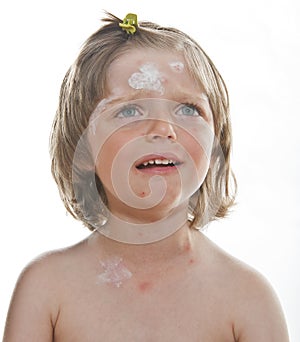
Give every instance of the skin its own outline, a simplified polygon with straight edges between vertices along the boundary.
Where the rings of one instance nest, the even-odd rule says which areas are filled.
[[[166,238],[154,243],[135,245],[114,241],[96,232],[87,239],[72,247],[44,255],[31,263],[21,275],[15,290],[8,315],[4,342],[25,341],[65,341],[205,341],[280,342],[289,341],[286,326],[279,302],[268,282],[254,270],[226,253],[214,244],[201,233],[192,229],[186,224]],[[97,171],[107,191],[111,211],[128,222],[146,221],[154,222],[175,210],[187,211],[188,192],[181,192],[178,180],[179,174],[183,185],[194,186],[200,183],[207,161],[200,144],[195,144],[196,130],[190,134],[169,120],[151,120],[136,125],[137,129],[131,131],[126,125],[109,137],[101,149],[103,163],[96,163]],[[145,144],[179,142],[186,150],[193,161],[198,173],[197,182],[189,182],[186,172],[189,168],[184,165],[181,170],[166,171],[163,175],[168,185],[165,198],[157,205],[144,209],[133,208],[119,199],[112,185],[111,174],[114,158],[122,146],[138,137]],[[108,85],[108,98],[123,97],[142,90],[131,89],[126,80],[142,65],[150,61],[156,63],[168,82],[164,84],[165,94],[143,93],[143,97],[168,98],[173,97],[181,92],[177,85],[184,85],[185,90],[202,93],[185,71],[179,75],[165,69],[166,62],[183,61],[182,56],[160,51],[138,50],[121,57],[110,66],[110,81]],[[115,286],[113,282],[97,282],[105,270],[102,265],[116,256],[122,259],[123,265],[133,276],[122,280],[120,286]],[[138,173],[134,167],[129,167],[130,185],[136,195],[142,197],[142,193],[149,191],[149,180],[154,174]],[[207,125],[213,126],[208,108]]]
[[[170,211],[183,202],[187,203],[193,192],[199,188],[206,174],[209,163],[208,148],[203,148],[202,144],[211,148],[213,137],[213,116],[206,96],[202,89],[194,82],[186,71],[179,73],[170,66],[170,61],[180,61],[184,65],[184,58],[180,55],[176,56],[166,53],[161,54],[151,50],[138,50],[128,54],[112,63],[108,73],[107,92],[107,113],[100,113],[95,135],[89,139],[93,149],[97,155],[99,147],[98,137],[107,137],[101,147],[100,152],[97,156],[96,169],[106,191],[111,211],[120,217],[124,217],[124,212],[131,214],[126,219],[141,218],[140,211],[134,212],[130,206],[130,199],[125,199],[125,204],[120,201],[113,185],[121,176],[119,170],[129,170],[129,181],[130,189],[127,190],[127,179],[117,184],[118,192],[122,186],[126,195],[132,190],[140,202],[150,195],[149,180],[155,175],[162,175],[166,183],[167,191],[162,202],[143,213],[147,220],[158,220],[169,215]],[[138,162],[133,155],[144,151],[154,155],[163,150],[173,153],[182,164],[170,172],[151,169],[151,172],[142,172],[136,169],[133,165]],[[158,91],[149,91],[146,84],[145,89],[137,90],[129,85],[128,80],[149,60],[155,65],[159,66],[164,92]],[[201,109],[201,115],[189,116],[180,114],[185,108],[179,106],[186,101],[193,102]],[[134,103],[140,108],[134,117],[124,117],[122,111],[123,105],[126,109],[133,102],[127,99],[138,99]],[[113,164],[120,150],[128,145],[128,151],[123,159],[115,166],[118,171],[116,178],[112,177]],[[156,187],[162,187],[159,181]],[[145,156],[137,159],[144,160]],[[203,141],[205,135],[207,141]]]

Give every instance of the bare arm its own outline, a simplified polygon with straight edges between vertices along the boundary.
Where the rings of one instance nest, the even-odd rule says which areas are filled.
[[[288,332],[282,309],[277,297],[270,285],[261,276],[253,275],[246,280],[247,284],[244,289],[245,293],[243,300],[239,303],[238,320],[234,329],[237,342],[289,342]]]
[[[57,305],[55,302],[55,296],[53,288],[53,281],[49,273],[49,266],[46,260],[39,260],[27,267],[21,275],[18,281],[13,295],[11,301],[6,323],[3,342],[17,342],[21,341],[26,342],[49,342],[53,341],[53,332],[58,313]]]

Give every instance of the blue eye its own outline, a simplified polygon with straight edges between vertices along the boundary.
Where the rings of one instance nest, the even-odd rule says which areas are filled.
[[[200,116],[201,114],[197,107],[191,104],[182,104],[179,108],[176,113],[177,115],[190,116]]]
[[[118,112],[116,116],[122,118],[130,118],[135,117],[141,114],[138,109],[138,108],[134,106],[128,106],[123,108]]]

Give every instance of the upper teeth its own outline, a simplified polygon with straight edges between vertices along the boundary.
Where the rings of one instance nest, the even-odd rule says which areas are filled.
[[[164,165],[171,164],[175,164],[175,162],[173,160],[169,159],[153,159],[155,160],[151,160],[143,162],[143,165],[146,166],[149,164],[152,165],[154,164],[159,165],[163,164]]]

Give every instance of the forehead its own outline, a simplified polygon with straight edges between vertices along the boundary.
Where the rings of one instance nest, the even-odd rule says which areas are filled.
[[[106,91],[108,96],[113,95],[124,95],[135,92],[148,92],[150,96],[163,98],[171,96],[178,92],[182,91],[193,94],[198,93],[204,93],[203,88],[191,76],[188,70],[187,64],[182,54],[178,52],[170,52],[162,50],[136,48],[125,53],[113,61],[108,70],[107,74]]]

